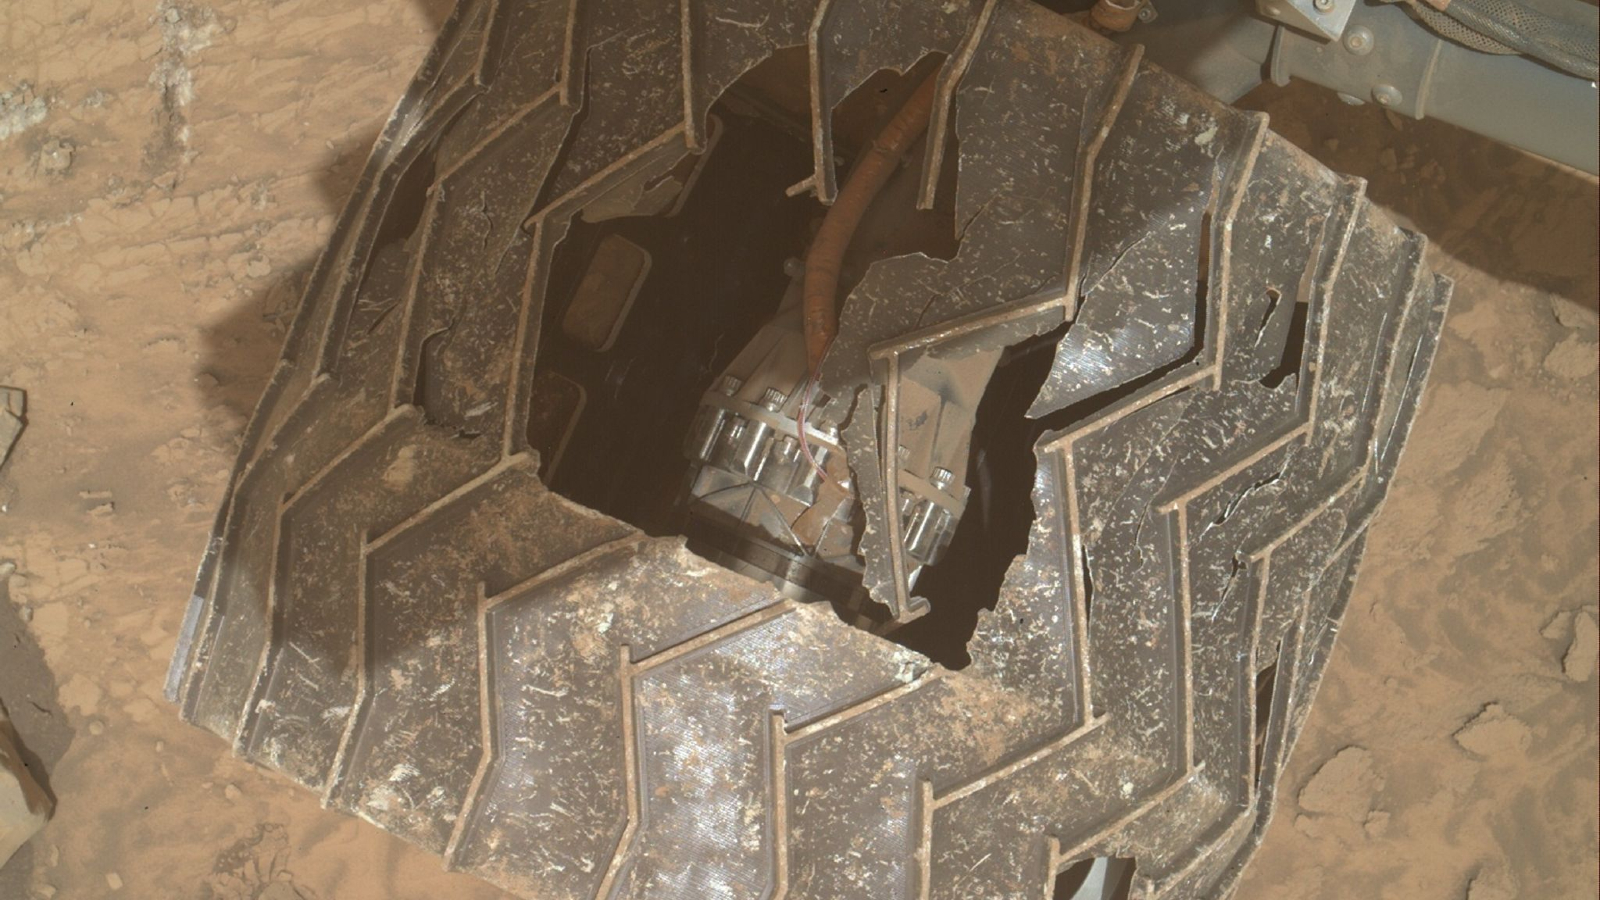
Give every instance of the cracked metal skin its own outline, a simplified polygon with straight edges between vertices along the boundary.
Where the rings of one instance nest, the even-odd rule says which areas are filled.
[[[1279,773],[1317,689],[1365,543],[1418,404],[1450,289],[1424,266],[1424,239],[1399,229],[1364,199],[1362,183],[1334,176],[1268,130],[1263,118],[1226,107],[1125,50],[1023,0],[583,2],[465,2],[389,122],[318,267],[247,437],[201,571],[168,688],[184,717],[347,810],[523,897],[1048,897],[1057,874],[1091,857],[1133,858],[1135,897],[1201,898],[1226,894],[1261,839]],[[831,111],[874,72],[944,54],[920,185],[927,200],[954,166],[954,257],[898,256],[873,265],[844,300],[821,388],[850,407],[839,438],[865,518],[859,544],[866,591],[896,619],[918,610],[896,501],[908,478],[896,459],[918,367],[992,352],[1069,323],[1032,412],[1047,427],[1035,448],[1032,532],[955,672],[870,633],[546,489],[529,435],[553,258],[586,209],[660,209],[648,190],[708,144],[709,108],[747,70],[790,46],[808,56],[813,190],[825,202],[836,194]],[[427,182],[419,212],[394,201],[408,172]]]

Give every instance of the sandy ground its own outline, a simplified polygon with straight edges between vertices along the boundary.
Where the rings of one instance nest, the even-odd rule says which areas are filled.
[[[310,900],[500,896],[370,826],[321,810],[310,793],[231,758],[221,741],[179,722],[160,691],[193,573],[247,413],[263,384],[304,278],[380,124],[445,13],[442,1],[286,0],[200,4],[147,0],[23,0],[6,5],[0,39],[0,380],[29,391],[28,427],[0,480],[0,576],[0,692],[60,808],[52,824],[0,872],[0,898],[191,897],[207,900]],[[1281,131],[1339,169],[1369,178],[1373,197],[1435,237],[1434,263],[1459,282],[1428,396],[1371,550],[1318,706],[1286,779],[1285,801],[1240,898],[1579,898],[1596,896],[1597,300],[1596,183],[1432,123],[1398,122],[1305,89],[1251,96]]]

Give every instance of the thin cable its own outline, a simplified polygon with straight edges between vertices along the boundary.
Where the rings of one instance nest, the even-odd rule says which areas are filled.
[[[808,379],[797,413],[797,431],[800,449],[805,460],[819,476],[824,484],[831,481],[826,472],[815,459],[812,453],[806,436],[807,418],[820,378],[822,362],[825,362],[827,350],[831,348],[831,344],[824,351],[816,369]]]

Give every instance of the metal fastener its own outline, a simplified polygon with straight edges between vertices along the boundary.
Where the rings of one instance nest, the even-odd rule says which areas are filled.
[[[1317,10],[1324,13],[1332,12],[1335,8],[1336,4],[1336,0],[1314,0],[1314,5]]]
[[[1344,37],[1343,44],[1347,51],[1355,55],[1366,55],[1372,51],[1374,44],[1374,37],[1371,31],[1362,25],[1348,30]]]
[[[1403,98],[1401,92],[1393,86],[1388,84],[1379,84],[1373,88],[1373,98],[1379,105],[1392,108],[1397,106],[1401,103]]]

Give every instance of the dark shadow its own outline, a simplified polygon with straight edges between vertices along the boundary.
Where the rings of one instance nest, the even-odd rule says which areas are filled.
[[[54,803],[57,799],[50,782],[50,772],[66,752],[75,735],[59,702],[57,682],[22,616],[23,607],[11,602],[5,577],[0,577],[0,700],[16,732],[23,763]],[[30,886],[38,848],[34,843],[24,845],[0,870],[0,897],[25,897]]]
[[[316,261],[326,244],[315,247],[313,254],[270,276],[266,284],[238,303],[226,316],[201,330],[201,354],[194,372],[194,386],[201,392],[206,406],[224,410],[233,424],[242,428],[254,409],[283,350],[285,338],[298,309]],[[326,212],[335,215],[346,205],[382,127],[376,125],[336,145],[324,155],[315,182]]]
[[[1283,88],[1265,84],[1243,97],[1238,105],[1270,114],[1273,129],[1335,171],[1366,179],[1368,197],[1396,215],[1403,224],[1427,235],[1436,247],[1492,277],[1553,293],[1588,309],[1596,309],[1600,290],[1600,269],[1595,258],[1600,236],[1595,179],[1440,121],[1409,119],[1368,104],[1351,107],[1323,88],[1298,82]]]
[[[816,205],[807,197],[786,197],[783,188],[809,167],[809,148],[763,120],[723,114],[723,134],[678,216],[631,216],[594,224],[577,218],[555,255],[536,366],[536,382],[580,385],[585,398],[580,416],[560,423],[567,435],[529,433],[531,446],[565,446],[556,471],[542,470],[553,490],[581,504],[630,523],[653,535],[682,532],[685,514],[680,495],[689,465],[682,448],[703,393],[776,309],[788,283],[783,261],[803,255]],[[619,235],[650,254],[649,270],[612,346],[602,352],[579,346],[564,334],[561,320],[598,242],[608,235]],[[535,395],[534,403],[561,406],[552,395]]]
[[[924,654],[948,668],[960,670],[971,663],[968,645],[975,631],[980,610],[995,608],[1007,570],[1014,560],[1026,552],[1034,514],[1031,495],[1036,467],[1034,445],[1040,434],[1039,425],[1025,414],[1049,373],[1056,345],[1065,333],[1065,326],[1007,349],[977,408],[966,482],[971,494],[944,556],[920,575],[915,592],[929,601],[929,613],[887,635],[891,640]]]
[[[457,5],[457,0],[413,0],[417,8],[427,20],[432,33],[438,33]]]

